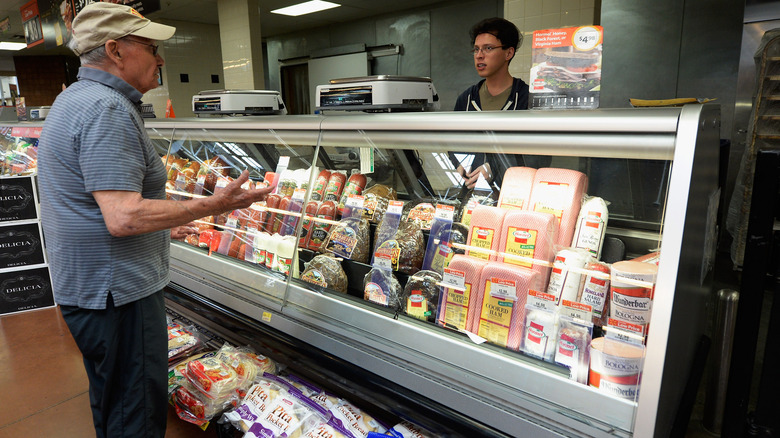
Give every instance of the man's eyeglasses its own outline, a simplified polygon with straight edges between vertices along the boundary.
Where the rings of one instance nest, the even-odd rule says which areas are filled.
[[[159,47],[156,44],[146,43],[132,39],[125,39],[125,41],[133,42],[139,44],[152,47],[152,52],[153,56],[157,56]]]
[[[505,46],[485,46],[481,48],[475,46],[474,48],[469,51],[475,56],[479,55],[480,50],[483,54],[488,55],[497,49],[505,49],[509,47]]]

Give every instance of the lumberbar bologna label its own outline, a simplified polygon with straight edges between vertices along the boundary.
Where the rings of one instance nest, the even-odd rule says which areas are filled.
[[[37,214],[35,204],[34,189],[32,177],[20,177],[18,178],[3,178],[0,184],[0,222],[37,219]]]
[[[43,267],[19,271],[9,272],[0,274],[0,314],[9,313],[40,308],[54,306],[54,301],[52,287],[49,271],[47,267]]]
[[[27,266],[45,263],[43,248],[42,237],[38,222],[32,223],[5,226],[0,228],[0,269],[22,266]]]
[[[612,265],[610,296],[610,306],[611,317],[617,320],[640,325],[647,325],[650,320],[655,281],[658,267],[652,264],[632,261],[621,261]]]

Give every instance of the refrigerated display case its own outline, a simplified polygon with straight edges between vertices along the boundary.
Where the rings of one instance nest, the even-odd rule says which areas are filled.
[[[430,429],[453,420],[446,435],[541,436],[668,437],[695,361],[695,352],[706,327],[710,272],[716,234],[719,109],[712,105],[693,105],[677,108],[537,112],[365,114],[178,119],[146,122],[147,131],[170,168],[169,195],[176,199],[206,195],[220,186],[206,187],[207,170],[182,172],[192,162],[213,173],[225,168],[222,178],[235,177],[245,168],[256,183],[274,177],[280,190],[292,190],[304,214],[292,215],[282,208],[259,205],[253,211],[282,217],[297,248],[305,219],[314,219],[305,212],[320,169],[341,170],[348,176],[355,170],[368,176],[367,187],[380,183],[396,190],[398,199],[411,203],[427,200],[450,204],[458,211],[476,191],[484,201],[496,197],[496,192],[464,189],[451,156],[461,160],[481,150],[522,163],[523,155],[552,156],[551,167],[579,171],[589,178],[588,195],[603,197],[610,205],[607,238],[617,245],[610,261],[633,258],[661,249],[637,398],[623,398],[569,379],[569,369],[405,314],[363,299],[363,278],[372,266],[348,260],[341,262],[350,286],[346,294],[294,278],[294,266],[302,270],[316,253],[305,248],[292,252],[292,271],[284,272],[256,263],[248,251],[230,253],[229,245],[200,247],[194,242],[171,242],[171,300],[194,300],[193,315],[213,313],[245,322],[273,340],[270,344],[290,346],[333,378],[337,369],[353,375],[342,375],[336,380],[357,380],[364,399],[378,394],[377,386],[387,389],[377,404],[411,404],[424,413],[416,419],[411,411],[388,406],[388,412],[402,412]],[[199,221],[205,227],[214,226],[231,241],[251,247],[258,234],[247,229],[252,211]],[[437,409],[443,418],[428,418]],[[400,282],[408,278],[397,272]]]

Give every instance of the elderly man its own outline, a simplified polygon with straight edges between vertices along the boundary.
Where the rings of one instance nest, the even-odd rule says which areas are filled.
[[[100,2],[87,5],[74,19],[70,47],[81,59],[78,81],[59,94],[48,115],[39,144],[39,178],[43,224],[55,294],[65,320],[83,356],[90,385],[90,400],[97,437],[164,437],[167,417],[167,340],[165,310],[162,288],[168,283],[169,239],[196,232],[185,225],[198,218],[245,207],[261,199],[272,189],[244,190],[240,186],[249,178],[246,171],[218,194],[207,198],[179,201],[165,200],[166,170],[144,129],[140,106],[142,95],[157,86],[159,68],[164,64],[155,42],[172,38],[176,28],[152,22],[128,6]]]

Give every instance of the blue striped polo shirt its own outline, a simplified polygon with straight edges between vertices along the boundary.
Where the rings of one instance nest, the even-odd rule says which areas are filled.
[[[165,199],[166,170],[145,131],[140,109],[141,93],[120,78],[101,70],[81,66],[77,82],[71,85],[56,98],[45,121],[38,147],[38,176],[41,199],[41,216],[56,301],[60,304],[92,309],[104,309],[109,291],[116,307],[146,297],[163,288],[169,281],[168,271],[170,234],[168,230],[126,237],[115,237],[110,235],[92,192],[106,190],[134,191],[149,199]]]

